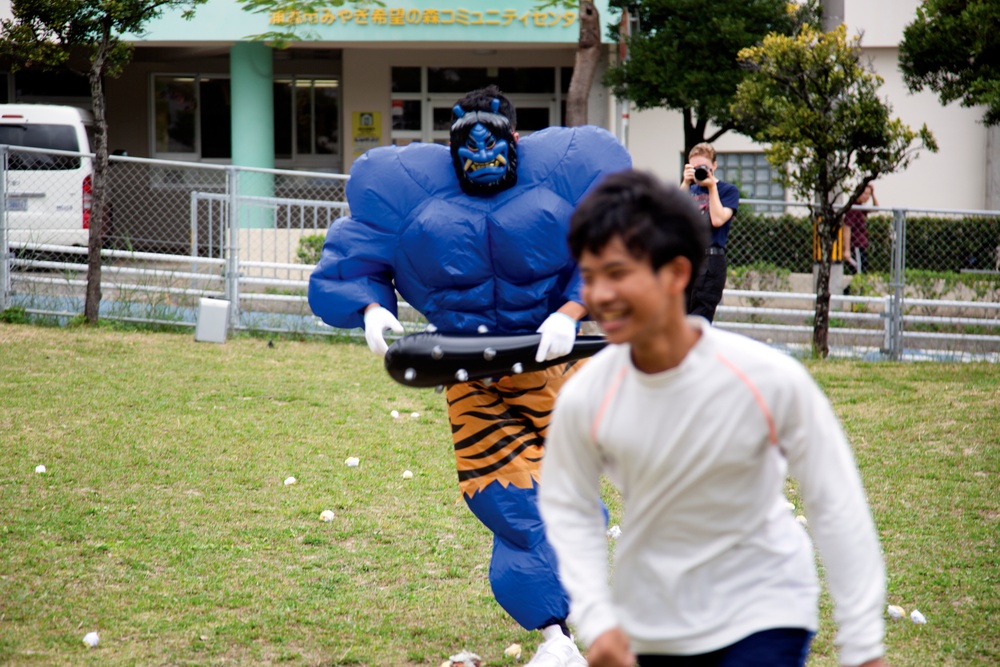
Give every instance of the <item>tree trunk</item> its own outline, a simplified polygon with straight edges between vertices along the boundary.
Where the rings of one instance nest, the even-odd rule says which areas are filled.
[[[105,178],[108,162],[107,127],[103,86],[103,75],[108,49],[108,40],[105,39],[94,54],[88,76],[90,87],[95,126],[95,154],[92,181],[92,198],[88,244],[88,266],[84,314],[87,324],[97,324],[101,299],[101,253],[104,231]]]
[[[691,148],[699,142],[693,122],[693,111],[689,108],[682,109],[684,136],[684,146],[683,159],[686,163]]]
[[[579,12],[580,32],[573,73],[566,99],[566,112],[565,125],[569,127],[584,125],[588,122],[587,109],[590,91],[600,58],[600,14],[591,0],[581,0]]]
[[[706,126],[705,121],[694,119],[694,111],[690,108],[684,108],[682,111],[684,130],[684,157],[685,163],[691,150],[695,145],[704,141],[704,133]]]
[[[832,211],[826,211],[814,219],[820,243],[820,260],[818,265],[813,337],[812,346],[814,355],[824,358],[828,357],[829,352],[828,337],[829,329],[830,295],[830,279],[835,227],[830,222],[833,218]]]
[[[684,108],[682,111],[684,131],[684,156],[685,160],[694,146],[702,142],[712,143],[721,136],[733,127],[728,125],[719,128],[715,133],[708,137],[705,134],[708,127],[708,119],[699,118],[696,122],[694,119],[694,111],[690,108]]]

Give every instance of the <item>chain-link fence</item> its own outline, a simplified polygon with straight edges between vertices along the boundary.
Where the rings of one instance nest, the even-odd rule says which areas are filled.
[[[332,331],[311,314],[306,299],[308,277],[332,220],[347,212],[344,175],[234,167],[113,156],[107,171],[104,215],[101,318],[195,326],[199,298],[223,298],[230,302],[230,327],[244,330],[329,334]],[[831,282],[830,345],[833,354],[879,358],[1000,359],[1000,211],[936,211],[866,207],[864,261],[857,274],[844,255],[855,257],[864,240],[854,235],[855,252],[836,248]],[[0,311],[11,306],[37,317],[72,318],[82,313],[92,195],[91,155],[0,146]],[[728,246],[729,280],[716,323],[777,345],[808,351],[815,305],[813,226],[802,204],[785,204],[785,213],[774,212],[775,201],[746,200],[732,226]],[[420,328],[423,319],[403,307],[401,317],[410,329]]]
[[[336,174],[256,169],[111,156],[106,178],[102,239],[102,295],[100,318],[194,327],[200,297],[229,299],[231,327],[320,333],[328,330],[312,316],[305,298],[308,277],[326,231],[335,218],[347,212],[344,190],[346,176]],[[0,310],[14,306],[33,316],[67,319],[82,314],[86,280],[86,259],[93,198],[92,155],[0,146],[0,158],[4,167],[0,184],[4,204],[0,212],[0,250],[9,252],[0,265]],[[56,159],[69,160],[72,168],[45,167]]]
[[[1000,211],[912,209],[881,207],[858,207],[852,215],[851,235],[842,231],[833,251],[835,261],[831,268],[830,346],[835,354],[876,358],[1000,359]],[[778,344],[808,348],[815,311],[815,266],[819,255],[813,225],[805,205],[788,203],[785,213],[758,213],[753,209],[772,201],[745,200],[732,226],[727,249],[729,272],[725,297],[716,317],[717,324]]]

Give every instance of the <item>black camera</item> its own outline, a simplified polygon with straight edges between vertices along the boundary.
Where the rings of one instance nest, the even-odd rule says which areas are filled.
[[[706,180],[709,176],[709,171],[707,167],[703,166],[699,166],[694,168],[694,177],[696,181],[701,181]]]

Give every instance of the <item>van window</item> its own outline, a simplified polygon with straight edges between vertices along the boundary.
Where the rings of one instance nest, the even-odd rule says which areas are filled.
[[[69,125],[43,124],[20,125],[14,124],[1,124],[0,129],[0,144],[5,144],[43,149],[51,149],[67,151],[80,151],[75,128]],[[79,157],[48,155],[40,153],[27,153],[10,151],[9,168],[13,170],[62,170],[77,169],[81,166]]]

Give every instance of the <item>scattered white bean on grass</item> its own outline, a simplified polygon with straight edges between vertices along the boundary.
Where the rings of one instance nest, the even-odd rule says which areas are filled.
[[[786,508],[791,511],[795,511],[795,504],[789,501],[786,501]]]
[[[411,418],[415,419],[420,417],[420,413],[418,412],[412,412],[410,415]]]
[[[887,608],[887,613],[890,618],[896,620],[901,619],[905,614],[905,609],[899,606],[895,605],[889,605]]]
[[[413,472],[409,470],[405,470],[402,474],[402,478],[405,479],[412,479],[413,477]]]
[[[617,540],[622,534],[622,530],[617,524],[610,527],[607,532],[608,537]]]
[[[335,517],[335,513],[331,510],[323,510],[320,515],[320,519],[325,522],[329,522],[333,521]]]
[[[481,658],[476,654],[466,650],[450,657],[448,661],[441,664],[451,667],[480,667],[481,663]]]
[[[35,473],[39,473],[39,474],[48,472],[45,465],[39,465],[35,467]]]
[[[393,410],[389,413],[393,419],[398,419],[400,415],[400,414],[397,410]]]
[[[918,610],[915,609],[911,611],[910,616],[911,621],[915,624],[925,624],[927,621],[924,615]]]
[[[95,647],[99,642],[99,637],[97,632],[87,632],[83,638],[83,642],[87,645],[91,647]]]
[[[807,518],[803,515],[797,515],[796,517],[796,521],[798,521],[801,525],[805,526],[809,525],[808,524]]]
[[[519,659],[522,651],[521,645],[518,643],[513,643],[504,650],[504,655],[515,659]]]
[[[348,467],[356,467],[359,465],[360,461],[358,457],[348,457],[345,461],[345,465]]]
[[[293,485],[297,483],[297,479],[293,476],[290,476],[284,480],[284,485]]]

